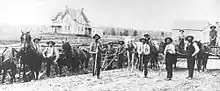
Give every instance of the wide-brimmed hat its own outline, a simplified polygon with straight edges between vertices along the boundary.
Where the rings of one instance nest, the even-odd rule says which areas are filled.
[[[147,34],[144,34],[144,37],[149,37],[151,35]]]
[[[93,39],[95,39],[95,37],[100,37],[98,39],[102,38],[101,37],[100,35],[96,34],[93,36]]]
[[[147,39],[145,38],[140,38],[139,41],[143,41],[141,40],[147,41]]]
[[[38,40],[40,41],[41,39],[37,37],[36,37],[33,39],[34,43],[37,39]]]
[[[173,42],[173,39],[171,37],[167,37],[166,39],[165,37],[165,43],[169,38],[170,42]]]
[[[184,32],[184,30],[179,30],[179,32]]]
[[[122,41],[117,42],[121,45],[126,44],[124,43],[126,42]]]
[[[52,43],[53,45],[57,44],[55,42],[51,40],[51,41],[46,42],[47,44]]]
[[[217,27],[213,25],[209,27],[211,28],[210,29],[214,28],[215,30],[216,28]]]
[[[186,39],[187,41],[190,36],[193,41],[194,37],[190,35],[186,37]]]
[[[113,42],[111,41],[107,43],[110,45],[113,45]]]

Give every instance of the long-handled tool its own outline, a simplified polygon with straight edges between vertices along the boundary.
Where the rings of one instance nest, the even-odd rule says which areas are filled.
[[[113,61],[118,57],[116,55],[104,68],[103,70],[106,70],[108,66],[110,66]]]
[[[98,46],[96,49],[96,53],[94,63],[93,72],[93,76],[96,74],[97,70],[97,64],[98,52]]]

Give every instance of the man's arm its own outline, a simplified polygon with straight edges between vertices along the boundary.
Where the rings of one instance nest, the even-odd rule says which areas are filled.
[[[45,48],[42,53],[42,54],[44,58],[46,57],[45,53],[46,55],[47,49],[48,48]]]
[[[150,54],[150,47],[147,43],[146,48],[147,46],[147,52],[146,53],[147,55]]]
[[[164,51],[164,55],[166,55],[167,50],[167,46],[166,44]]]
[[[91,53],[95,53],[92,51],[93,47],[93,43],[94,43],[93,41],[90,45],[89,53],[90,52]]]
[[[140,54],[141,54],[141,47],[139,46],[137,46],[137,53]]]
[[[188,44],[187,42],[184,46],[184,49],[186,52],[186,48]]]
[[[59,52],[56,48],[54,49],[55,55],[56,57],[54,61],[57,61],[59,58]]]
[[[200,50],[197,44],[195,43],[193,43],[193,45],[195,49],[195,52],[191,55],[194,56],[200,51]]]
[[[175,47],[176,46],[172,45],[172,49],[170,50],[172,50],[172,54],[175,54]]]

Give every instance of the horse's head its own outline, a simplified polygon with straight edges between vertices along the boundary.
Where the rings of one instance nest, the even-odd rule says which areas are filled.
[[[30,43],[31,45],[31,38],[30,31],[26,32],[21,31],[22,34],[20,38],[21,42],[21,43],[25,49],[26,46],[27,48]]]
[[[63,42],[62,46],[63,52],[70,52],[72,50],[71,46],[69,42],[64,42],[63,40],[62,44]]]

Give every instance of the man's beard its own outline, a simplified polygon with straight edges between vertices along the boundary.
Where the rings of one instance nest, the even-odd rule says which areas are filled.
[[[99,39],[95,39],[96,43],[98,40]]]

